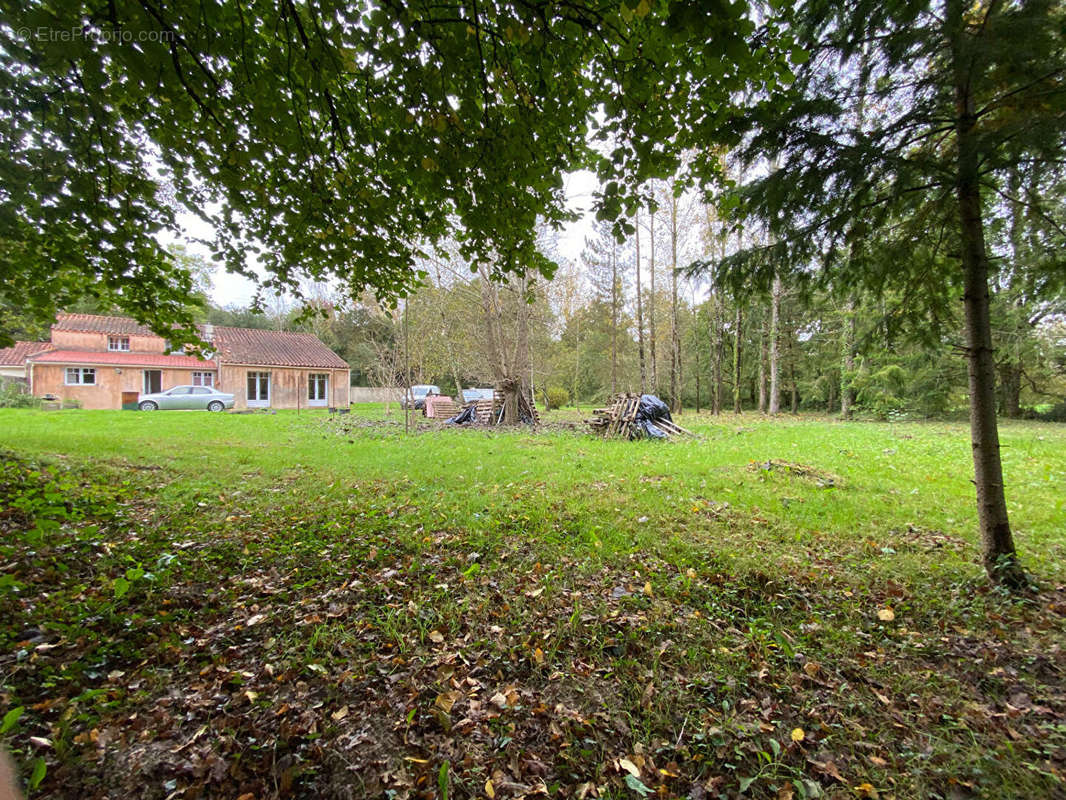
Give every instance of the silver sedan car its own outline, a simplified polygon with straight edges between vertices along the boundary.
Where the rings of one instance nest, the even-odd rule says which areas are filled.
[[[234,395],[221,392],[212,387],[184,385],[160,392],[148,394],[140,394],[138,398],[138,408],[143,411],[187,409],[192,410],[205,410],[217,412],[234,407]]]

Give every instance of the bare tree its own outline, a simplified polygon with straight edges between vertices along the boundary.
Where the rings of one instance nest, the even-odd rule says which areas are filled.
[[[771,316],[769,337],[770,393],[768,411],[769,415],[777,415],[780,411],[780,398],[779,375],[780,371],[779,354],[779,328],[780,306],[782,294],[782,285],[780,277],[775,273],[772,284],[771,299]]]

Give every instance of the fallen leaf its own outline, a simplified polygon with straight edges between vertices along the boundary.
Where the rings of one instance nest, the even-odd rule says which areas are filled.
[[[459,699],[460,693],[456,691],[440,693],[436,698],[435,702],[435,706],[439,708],[445,713],[449,713],[457,700]]]
[[[882,621],[887,622],[892,622],[895,618],[895,614],[893,609],[887,607],[879,610],[877,613],[878,618]]]
[[[875,765],[883,768],[888,766],[888,762],[884,759],[880,757],[876,756],[868,756],[869,761]]]
[[[640,778],[640,770],[633,762],[626,758],[623,758],[618,760],[618,766],[635,777]]]
[[[485,795],[491,799],[495,798],[495,791],[493,783],[491,779],[487,779],[485,783],[484,787]]]
[[[545,660],[543,651],[538,646],[533,653],[533,659],[535,663],[539,665],[543,665]]]
[[[792,741],[797,743],[802,742],[805,738],[805,733],[803,729],[797,727],[792,730],[790,735]]]
[[[865,782],[853,788],[861,797],[877,798],[878,794],[876,788],[868,782]]]
[[[348,715],[349,711],[349,705],[344,705],[336,711],[331,714],[331,718],[335,721],[339,721],[344,719]]]
[[[643,589],[643,593],[647,596],[652,597],[654,596],[653,588],[650,582],[645,582]]]
[[[507,698],[503,693],[498,692],[490,698],[490,702],[494,705],[501,709],[507,708]]]
[[[428,635],[429,639],[433,642],[438,644],[443,643],[444,637],[439,630],[432,630]]]
[[[647,796],[653,794],[653,790],[652,790],[644,784],[636,777],[631,774],[625,777],[625,782],[628,787],[643,796]]]

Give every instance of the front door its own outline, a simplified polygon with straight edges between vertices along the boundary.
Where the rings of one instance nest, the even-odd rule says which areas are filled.
[[[152,394],[162,392],[161,370],[143,370],[143,394]]]
[[[268,407],[270,404],[270,372],[247,372],[247,407]]]

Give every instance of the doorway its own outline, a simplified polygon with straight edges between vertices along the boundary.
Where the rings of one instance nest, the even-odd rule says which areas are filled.
[[[152,394],[162,392],[161,370],[143,370],[143,394]]]
[[[268,407],[270,404],[270,372],[247,372],[247,407]]]

